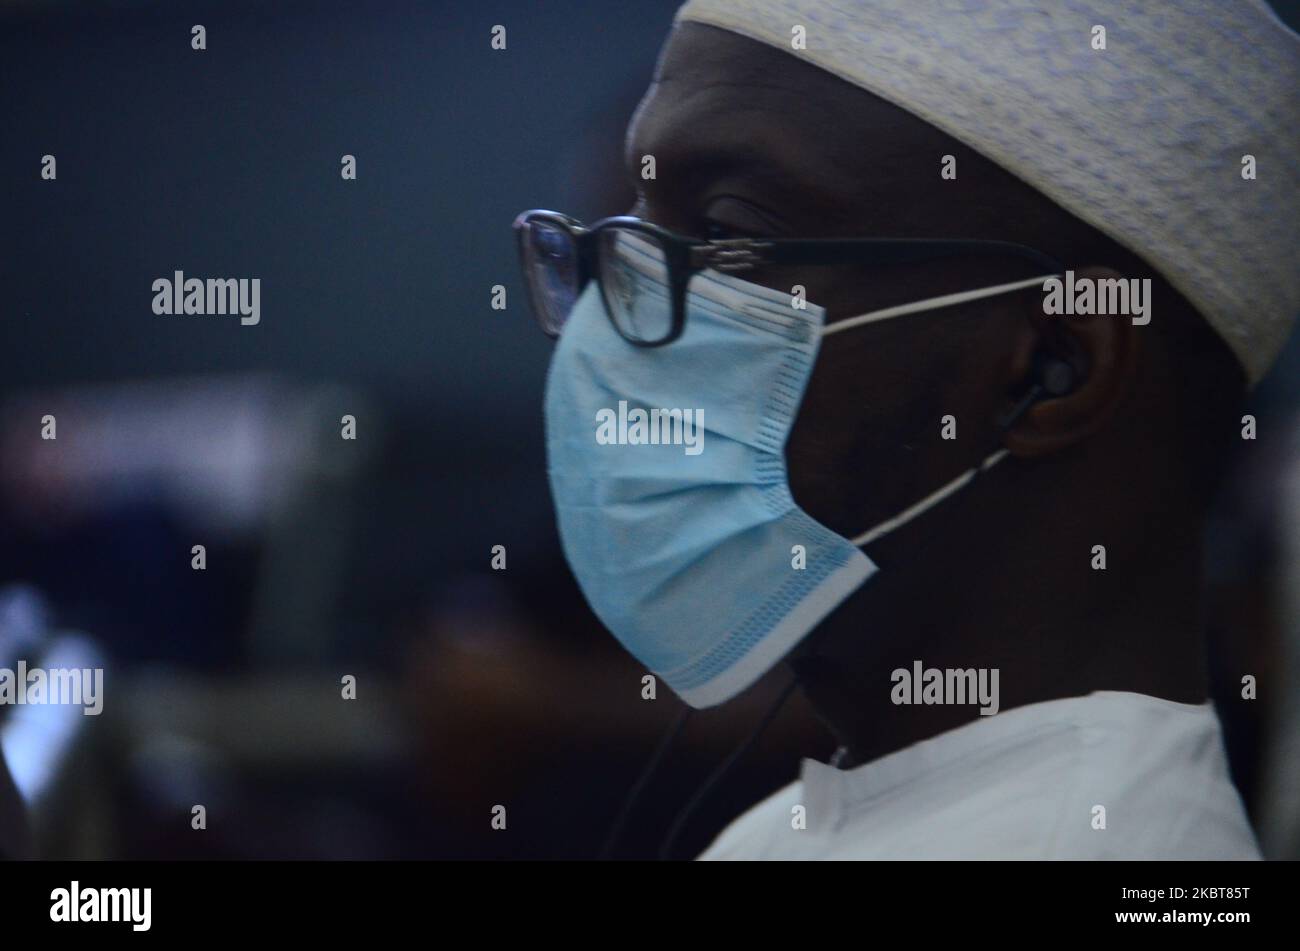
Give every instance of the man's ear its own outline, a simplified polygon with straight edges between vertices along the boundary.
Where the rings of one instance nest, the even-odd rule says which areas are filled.
[[[1040,295],[1029,305],[1033,310],[1022,334],[1017,337],[1012,369],[1016,380],[1025,380],[1032,371],[1034,352],[1041,352],[1069,363],[1075,371],[1073,390],[1062,396],[1044,398],[1033,406],[1005,436],[1005,446],[1014,455],[1027,458],[1055,452],[1079,442],[1105,427],[1121,404],[1134,379],[1138,363],[1139,329],[1127,314],[1057,315],[1043,314],[1043,299]],[[1123,278],[1117,271],[1102,267],[1091,267],[1074,271],[1075,284],[1084,279],[1092,281]],[[1062,293],[1070,293],[1068,284]]]

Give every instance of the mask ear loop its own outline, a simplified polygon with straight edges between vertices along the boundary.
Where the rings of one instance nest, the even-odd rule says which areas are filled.
[[[1007,449],[999,449],[986,457],[981,464],[967,471],[933,493],[910,507],[898,515],[851,539],[851,543],[858,547],[863,547],[882,537],[927,511],[954,494],[969,486],[978,476],[1006,458],[1009,453]]]
[[[823,337],[846,330],[883,320],[918,312],[940,309],[968,302],[1015,291],[1035,285],[1040,285],[1056,275],[1045,275],[1034,278],[946,295],[887,308],[848,318],[825,325],[820,329]]]

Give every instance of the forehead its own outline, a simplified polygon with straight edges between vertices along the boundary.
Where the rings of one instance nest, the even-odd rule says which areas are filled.
[[[667,42],[651,85],[628,131],[628,167],[638,172],[642,155],[655,155],[658,172],[655,182],[638,184],[664,202],[686,206],[735,182],[757,191],[795,216],[800,227],[828,234],[869,234],[918,237],[964,236],[1013,239],[1006,222],[1019,221],[1026,237],[1045,237],[1062,228],[1062,217],[1040,193],[919,117],[786,51],[715,27],[688,22],[678,25]],[[955,156],[959,169],[957,181],[942,181],[939,172],[945,155]]]
[[[803,200],[871,205],[877,214],[900,202],[900,187],[932,192],[941,154],[955,143],[929,124],[863,90],[781,49],[705,25],[684,22],[671,34],[650,88],[630,128],[627,145],[631,167],[637,168],[642,155],[654,154],[661,176],[682,176],[675,184],[698,183],[714,175],[746,175],[776,190],[797,192]],[[931,174],[920,174],[919,156]]]

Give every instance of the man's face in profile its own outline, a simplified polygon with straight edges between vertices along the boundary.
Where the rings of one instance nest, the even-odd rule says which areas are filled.
[[[1042,251],[1081,273],[1105,274],[1117,248],[1030,186],[913,114],[778,48],[705,25],[683,22],[669,38],[654,80],[629,128],[626,158],[640,192],[634,213],[680,233],[706,238],[906,238],[1011,241]],[[1140,342],[1128,321],[1093,321],[1064,325],[1043,320],[1038,287],[859,327],[824,340],[785,451],[794,501],[829,529],[849,538],[899,514],[1003,446],[1019,457],[1054,458],[1105,428],[1128,396]],[[919,533],[910,526],[874,544],[867,554],[887,569],[823,627],[815,668],[809,664],[810,641],[795,651],[801,684],[830,720],[897,716],[896,708],[861,713],[873,677],[926,649],[936,655],[978,649],[983,660],[1012,670],[1038,625],[1005,616],[1008,576],[1020,570],[998,560],[1004,534],[1018,538],[1014,559],[1032,559],[1035,584],[1043,591],[1078,589],[1071,541],[1032,533],[1034,506],[1055,506],[1066,496],[1086,520],[1084,499],[1132,525],[1124,500],[1079,472],[1074,483],[1059,467],[995,479],[978,507],[948,507]],[[1041,276],[1033,264],[1014,259],[957,257],[902,265],[769,267],[744,273],[745,279],[788,294],[802,285],[809,301],[825,308],[828,323],[868,312]],[[1076,353],[1092,371],[1067,398],[1044,400],[1005,434],[994,423],[1042,350]],[[940,420],[952,412],[961,417],[957,440],[938,439]],[[1114,433],[1092,449],[1111,459],[1127,455]],[[645,181],[638,175],[645,155],[655,156],[656,178]],[[939,174],[949,160],[960,170],[954,180]],[[943,578],[944,599],[933,598],[937,578]]]
[[[974,238],[1015,241],[1051,251],[1069,226],[1060,210],[1023,184],[917,117],[778,49],[708,26],[688,23],[678,26],[667,43],[657,75],[628,132],[628,167],[640,171],[642,155],[654,155],[658,176],[639,185],[637,214],[682,233],[710,238],[749,237],[795,238],[846,237]],[[1025,324],[1015,303],[1003,300],[912,317],[850,332],[824,345],[787,451],[795,500],[831,529],[851,535],[915,502],[917,486],[939,486],[964,467],[930,440],[920,439],[948,407],[960,406],[971,419],[991,419],[1026,354]],[[908,266],[773,268],[745,274],[746,279],[787,292],[797,284],[834,319],[959,291],[1036,276],[1018,260],[949,260]],[[944,155],[955,155],[962,170],[956,182],[939,180]]]

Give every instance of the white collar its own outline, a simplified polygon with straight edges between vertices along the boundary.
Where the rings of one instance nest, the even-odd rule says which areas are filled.
[[[822,817],[834,827],[844,814],[872,800],[976,759],[983,766],[1002,751],[1017,748],[1052,735],[1090,726],[1130,727],[1135,722],[1156,713],[1173,713],[1201,719],[1207,718],[1217,727],[1211,703],[1185,704],[1131,692],[1097,691],[1090,694],[1031,704],[984,717],[848,770],[809,759],[802,760],[801,776],[804,800],[810,817]]]

